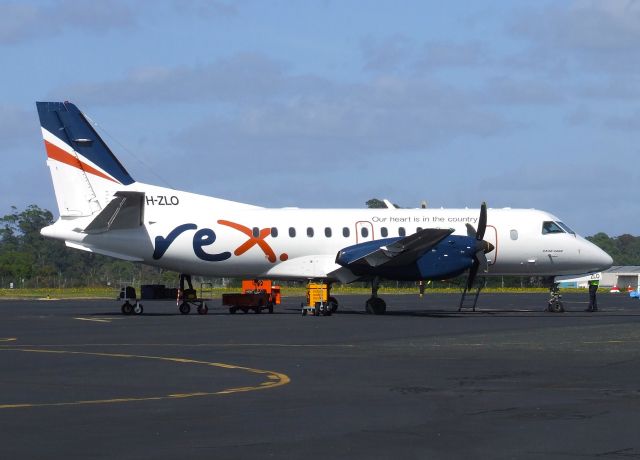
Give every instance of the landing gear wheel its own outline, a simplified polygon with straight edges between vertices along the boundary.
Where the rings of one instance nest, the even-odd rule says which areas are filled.
[[[132,314],[133,310],[133,306],[128,302],[125,302],[122,306],[121,308],[122,314],[127,315],[128,315]]]
[[[366,302],[365,306],[366,312],[370,314],[381,315],[385,314],[386,310],[386,302],[382,299],[378,297],[370,297]]]
[[[197,307],[197,313],[201,315],[206,315],[208,312],[208,308],[206,304],[204,302],[202,305]]]
[[[143,313],[143,308],[142,304],[138,303],[136,303],[135,306],[133,306],[132,310],[135,315],[139,315]]]
[[[338,302],[336,298],[332,296],[331,295],[328,299],[328,302],[331,313],[335,313],[337,311],[338,307]]]
[[[550,308],[552,312],[557,313],[562,313],[565,311],[563,305],[561,301],[556,301],[551,304],[550,304],[549,308]]]
[[[190,306],[187,302],[183,302],[179,307],[179,310],[182,315],[186,315],[190,313]]]

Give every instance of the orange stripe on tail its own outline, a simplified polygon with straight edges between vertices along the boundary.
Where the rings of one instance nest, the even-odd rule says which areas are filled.
[[[66,164],[81,170],[83,171],[114,182],[119,183],[119,182],[81,161],[77,158],[53,144],[45,140],[45,146],[48,157],[55,160]]]

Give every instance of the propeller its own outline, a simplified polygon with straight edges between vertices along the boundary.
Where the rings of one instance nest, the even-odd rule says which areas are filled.
[[[485,234],[487,223],[487,207],[486,202],[483,202],[480,209],[480,214],[477,232],[472,225],[466,224],[468,236],[475,237],[476,243],[474,259],[467,279],[466,289],[470,290],[472,287],[478,272],[482,266],[483,271],[487,271],[488,263],[486,253],[493,251],[494,247],[491,243],[483,240]]]

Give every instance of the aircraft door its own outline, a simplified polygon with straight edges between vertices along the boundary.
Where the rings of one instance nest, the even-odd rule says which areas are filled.
[[[368,221],[359,221],[355,223],[356,237],[356,243],[360,243],[368,241],[372,241],[374,238],[374,233],[373,224]]]
[[[490,243],[494,246],[494,250],[486,254],[488,265],[492,265],[496,263],[498,251],[498,246],[497,229],[491,225],[487,225],[484,237],[484,240]]]

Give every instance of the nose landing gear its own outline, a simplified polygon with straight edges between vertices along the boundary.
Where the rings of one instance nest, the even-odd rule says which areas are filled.
[[[565,312],[563,304],[561,300],[562,297],[559,290],[559,283],[554,283],[550,286],[549,293],[549,298],[547,307],[544,311],[555,313],[561,313]]]

